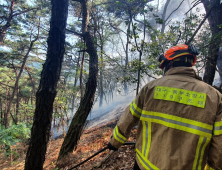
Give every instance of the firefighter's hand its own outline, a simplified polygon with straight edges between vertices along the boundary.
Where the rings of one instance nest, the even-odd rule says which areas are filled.
[[[113,146],[109,143],[108,144],[108,149],[110,150],[117,151],[118,149]]]

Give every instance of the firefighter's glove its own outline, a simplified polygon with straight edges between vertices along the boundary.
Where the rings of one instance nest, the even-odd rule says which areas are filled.
[[[108,144],[108,149],[111,150],[117,151],[118,149],[113,146],[109,143]]]

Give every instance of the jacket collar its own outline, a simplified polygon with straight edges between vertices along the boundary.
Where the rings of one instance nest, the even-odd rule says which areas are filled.
[[[178,75],[187,76],[195,78],[199,80],[202,80],[202,78],[196,75],[195,70],[191,67],[174,67],[176,68],[172,68],[168,70],[165,74],[165,76],[174,75]]]

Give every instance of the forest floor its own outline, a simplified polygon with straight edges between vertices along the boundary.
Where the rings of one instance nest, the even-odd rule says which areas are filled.
[[[84,131],[81,137],[76,150],[72,153],[64,160],[62,166],[61,163],[59,169],[64,170],[71,168],[83,161],[98,151],[107,146],[109,138],[116,123],[116,121],[112,121],[107,123],[100,127],[95,129],[89,129],[86,131]],[[129,170],[133,168],[135,160],[135,154],[133,146],[123,146],[117,151],[113,153],[110,157],[99,169],[95,167],[108,155],[110,151],[108,149],[93,158],[84,164],[74,169],[83,170],[100,170],[104,169],[109,170]],[[13,149],[16,150],[19,155],[17,159],[15,155],[7,157],[3,155],[0,155],[0,169],[5,170],[23,170],[25,163],[25,154],[29,145],[20,145]],[[56,161],[58,157],[59,152],[64,139],[62,138],[58,138],[49,142],[48,146],[45,160],[44,165],[44,170],[56,170]],[[131,142],[135,142],[136,136],[136,129],[133,129],[130,137],[128,141]]]

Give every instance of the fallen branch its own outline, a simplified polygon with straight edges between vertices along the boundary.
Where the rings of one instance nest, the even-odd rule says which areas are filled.
[[[107,148],[108,150],[108,146],[105,147],[97,152],[93,155],[88,158],[82,162],[73,167],[67,170],[71,170],[78,167],[86,162],[100,153],[106,150]],[[103,160],[99,165],[101,165],[115,152],[113,150],[111,151],[110,152]],[[135,145],[135,142],[127,142],[122,145]]]
[[[100,168],[102,165],[103,164],[113,155],[115,151],[113,150],[111,150],[107,156],[97,165],[93,168]]]

